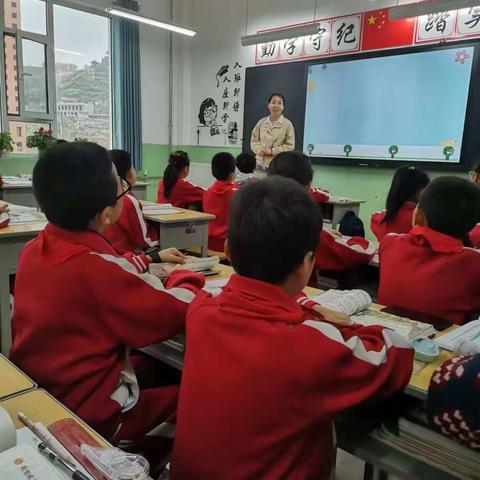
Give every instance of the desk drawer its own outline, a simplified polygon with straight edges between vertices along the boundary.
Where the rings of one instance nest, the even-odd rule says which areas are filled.
[[[19,238],[11,237],[7,239],[0,239],[0,268],[3,272],[6,268],[9,274],[13,274],[16,273],[18,262],[19,255],[26,244],[37,235],[32,235],[32,237],[28,239],[24,237]]]
[[[170,224],[160,224],[159,232],[160,242],[160,248],[163,249],[173,247],[181,249],[204,245],[204,241],[208,241],[208,221],[202,222],[186,222]]]

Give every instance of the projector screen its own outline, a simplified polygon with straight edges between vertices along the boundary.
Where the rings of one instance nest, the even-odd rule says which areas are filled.
[[[459,164],[465,124],[474,53],[474,46],[457,46],[443,49],[364,59],[315,64],[308,66],[305,124],[303,142],[304,153],[312,157],[347,159],[371,159],[385,161],[409,161],[442,162],[446,164]]]

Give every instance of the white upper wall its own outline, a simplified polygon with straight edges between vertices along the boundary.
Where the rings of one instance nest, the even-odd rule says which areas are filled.
[[[187,63],[190,70],[189,81],[183,81],[185,92],[174,96],[175,102],[184,103],[183,108],[176,107],[183,112],[180,119],[181,129],[177,123],[175,130],[177,143],[197,145],[198,115],[200,105],[203,100],[210,97],[216,101],[220,112],[223,108],[223,84],[218,89],[215,77],[216,73],[222,65],[229,65],[231,70],[237,60],[244,68],[254,65],[255,47],[241,47],[240,37],[246,33],[251,34],[260,30],[313,20],[315,0],[248,0],[248,31],[246,18],[247,0],[189,0],[191,8],[191,24],[198,34],[193,40],[182,40],[185,47],[184,53],[189,59],[175,57],[175,62]],[[381,0],[318,0],[317,19],[389,7],[404,3],[411,3],[411,1]],[[200,145],[230,145],[222,134],[213,137],[209,135],[208,129],[201,128]],[[243,71],[242,73],[241,95],[239,99],[241,107],[239,112],[233,115],[240,125],[239,146],[241,145],[243,114]]]

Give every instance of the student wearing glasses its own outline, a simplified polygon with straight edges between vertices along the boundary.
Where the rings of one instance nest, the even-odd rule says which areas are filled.
[[[109,153],[112,161],[116,168],[117,172],[122,184],[123,202],[122,210],[118,221],[106,228],[103,234],[110,242],[116,251],[121,255],[127,254],[129,252],[140,250],[151,250],[158,246],[158,235],[156,231],[148,225],[143,215],[143,211],[141,203],[137,200],[133,194],[132,189],[137,180],[137,175],[129,152],[122,150],[111,150]]]
[[[41,233],[22,250],[18,266],[15,290],[15,310],[12,320],[13,342],[10,358],[31,377],[98,432],[116,444],[121,441],[140,441],[143,436],[175,413],[179,386],[166,381],[165,368],[161,363],[155,370],[155,379],[158,383],[146,385],[144,365],[139,355],[131,356],[130,351],[161,342],[184,330],[187,309],[194,296],[204,286],[204,277],[191,272],[177,271],[170,274],[164,284],[155,276],[139,272],[138,262],[149,262],[144,255],[130,261],[117,253],[103,235],[105,228],[116,222],[120,216],[125,193],[107,150],[93,143],[77,144],[66,143],[49,148],[41,155],[33,170],[33,187],[36,198],[49,223]]]

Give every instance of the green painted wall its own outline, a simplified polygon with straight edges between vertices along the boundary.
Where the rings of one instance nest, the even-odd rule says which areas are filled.
[[[393,170],[355,167],[321,166],[315,165],[314,186],[329,189],[334,195],[344,196],[367,201],[361,206],[360,215],[368,232],[371,214],[376,211],[383,209],[386,197],[390,186]],[[143,144],[143,171],[139,172],[139,179],[143,180],[146,171],[149,184],[147,194],[147,199],[155,200],[158,181],[162,176],[168,161],[168,146],[159,144]],[[37,155],[6,155],[0,159],[0,174],[7,175],[31,174]],[[213,155],[219,151],[228,151],[235,155],[241,152],[240,148],[185,146],[174,146],[175,150],[179,149],[187,151],[193,163],[209,163]],[[432,178],[447,174],[440,172],[431,173]],[[457,174],[466,178],[466,174]]]

